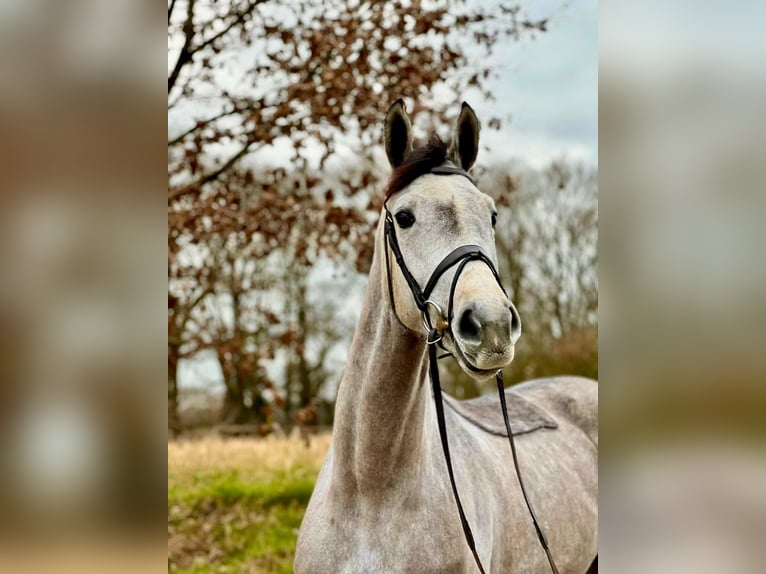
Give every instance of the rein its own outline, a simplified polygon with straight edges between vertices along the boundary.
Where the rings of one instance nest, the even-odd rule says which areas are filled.
[[[394,301],[389,253],[390,249],[412,293],[415,302],[423,317],[423,324],[428,332],[426,340],[429,351],[429,371],[440,437],[452,490],[460,518],[465,538],[480,572],[486,574],[478,554],[472,532],[464,511],[456,485],[450,453],[438,367],[438,359],[449,356],[449,352],[438,357],[436,349],[437,344],[445,351],[442,341],[445,333],[451,334],[454,296],[458,280],[466,265],[472,261],[482,261],[489,267],[502,291],[507,295],[493,262],[478,245],[466,245],[456,248],[439,263],[423,289],[408,269],[398,243],[393,217],[385,204],[385,235],[388,245],[385,251],[389,296],[394,314],[400,322]],[[547,540],[534,512],[521,476],[513,435],[508,416],[502,370],[498,370],[495,375],[505,427],[508,435],[514,465],[521,491],[533,522],[539,541],[546,555],[553,574],[559,573],[551,554]],[[440,306],[429,298],[442,275],[455,265],[458,265],[450,287],[447,315],[445,316]],[[430,173],[438,175],[462,175],[474,183],[470,175],[460,168],[449,166],[440,166],[432,169]],[[472,372],[483,372],[468,361],[466,357],[462,357],[464,363]],[[432,323],[430,309],[437,311],[437,318]]]

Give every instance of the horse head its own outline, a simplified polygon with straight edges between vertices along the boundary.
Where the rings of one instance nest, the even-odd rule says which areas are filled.
[[[521,334],[521,323],[518,312],[502,287],[496,273],[497,263],[494,230],[497,215],[493,199],[479,190],[468,172],[475,162],[478,151],[480,124],[472,108],[464,102],[450,143],[446,143],[434,134],[424,146],[414,148],[411,123],[399,99],[389,109],[385,122],[385,148],[393,170],[386,192],[384,245],[378,247],[386,249],[388,289],[396,315],[405,327],[418,333],[431,330],[436,333],[442,346],[454,355],[463,370],[477,379],[487,378],[509,364],[514,356],[514,347]]]

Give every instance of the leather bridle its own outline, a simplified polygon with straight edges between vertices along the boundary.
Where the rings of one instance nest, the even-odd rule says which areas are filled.
[[[488,266],[503,292],[507,296],[492,259],[477,245],[464,245],[453,250],[439,263],[422,289],[407,267],[396,236],[394,220],[385,203],[385,236],[387,244],[385,251],[388,288],[392,309],[399,322],[404,325],[396,312],[389,255],[391,251],[413,296],[416,305],[421,312],[427,333],[426,340],[429,351],[429,371],[440,437],[452,489],[466,540],[480,572],[486,573],[478,555],[470,526],[465,515],[456,485],[450,453],[444,413],[442,391],[439,380],[438,359],[449,356],[449,352],[437,357],[436,350],[437,344],[445,351],[442,341],[445,334],[452,336],[453,344],[458,347],[451,330],[455,289],[465,266],[472,261],[481,261]],[[538,538],[547,558],[553,574],[558,574],[547,540],[534,512],[521,477],[515,445],[507,410],[502,370],[498,370],[495,375],[505,427],[508,435],[514,465],[523,496],[533,522]],[[451,283],[446,317],[440,306],[429,298],[443,274],[456,265],[458,266]],[[430,173],[438,175],[461,175],[475,182],[466,171],[456,167],[444,165],[432,169]],[[471,364],[461,352],[462,360],[468,369],[476,373],[485,372]],[[432,322],[430,310],[435,310],[438,316]]]

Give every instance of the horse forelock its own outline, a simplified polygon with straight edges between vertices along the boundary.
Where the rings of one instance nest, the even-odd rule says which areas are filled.
[[[385,194],[386,200],[409,185],[417,178],[428,173],[434,168],[442,165],[448,158],[449,147],[436,133],[432,133],[426,144],[413,150],[405,157],[403,161],[392,173],[388,181]]]

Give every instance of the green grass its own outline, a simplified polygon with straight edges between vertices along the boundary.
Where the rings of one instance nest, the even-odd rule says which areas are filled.
[[[318,466],[314,464],[284,468],[275,468],[267,464],[235,469],[211,465],[206,469],[206,460],[201,460],[198,468],[188,465],[179,471],[174,470],[169,457],[168,506],[168,571],[179,573],[291,573],[299,527],[313,488]]]
[[[169,571],[183,573],[222,572],[292,572],[292,560],[299,527],[313,487],[313,480],[305,477],[276,476],[267,481],[254,483],[244,482],[233,472],[220,475],[209,475],[193,484],[170,486],[168,494],[168,519],[169,537],[179,543],[178,548],[183,551],[176,556],[169,550]]]
[[[170,485],[168,491],[168,506],[179,504],[192,505],[211,498],[225,505],[240,503],[265,507],[299,502],[305,505],[309,500],[315,479],[298,469],[294,475],[273,475],[262,482],[249,482],[241,480],[236,472],[218,473],[208,473],[202,476],[197,476],[192,484],[180,484]]]

